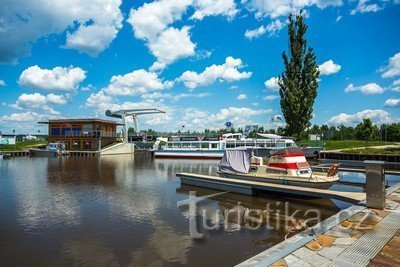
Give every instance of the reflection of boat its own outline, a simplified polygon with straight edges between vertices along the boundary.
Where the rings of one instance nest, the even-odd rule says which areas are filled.
[[[201,158],[218,159],[223,157],[225,151],[238,148],[260,148],[267,152],[270,156],[275,150],[297,146],[293,139],[294,138],[280,136],[272,134],[258,134],[258,138],[244,138],[241,133],[228,133],[223,135],[220,137],[204,137],[202,138],[194,136],[175,137],[165,138],[158,138],[154,145],[155,157],[162,158]],[[318,153],[322,148],[318,147],[305,147],[300,149],[304,151],[306,157],[315,158]]]
[[[205,197],[218,202],[218,207],[224,220],[228,220],[228,224],[233,224],[238,223],[238,220],[244,223],[250,223],[249,216],[255,218],[254,214],[260,215],[263,221],[262,224],[267,225],[273,228],[275,234],[269,234],[266,239],[258,240],[256,244],[268,243],[275,244],[281,241],[289,235],[294,234],[305,228],[316,224],[318,222],[312,219],[318,212],[319,220],[325,220],[341,210],[331,199],[319,198],[297,197],[286,195],[279,195],[270,193],[266,194],[261,197],[248,196],[232,193],[216,194],[220,191],[194,186],[181,184],[181,187],[177,189],[178,193],[186,194],[195,191],[197,197]],[[215,205],[207,205],[205,201],[197,210],[199,216],[205,216],[210,221],[214,221]]]
[[[36,157],[51,157],[67,155],[68,154],[66,150],[65,149],[65,144],[59,143],[49,143],[46,147],[45,149],[29,149],[30,153],[31,156]]]
[[[304,155],[303,151],[296,147],[292,147],[275,151],[273,155],[268,158],[258,157],[253,156],[253,150],[247,149],[227,150],[219,165],[218,173],[221,177],[264,182],[271,183],[297,186],[328,189],[335,182],[339,181],[338,172],[338,165],[332,165],[327,172],[322,172],[312,171]]]

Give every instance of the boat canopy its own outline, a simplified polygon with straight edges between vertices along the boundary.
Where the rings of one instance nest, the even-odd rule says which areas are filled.
[[[289,157],[304,157],[305,155],[303,151],[300,148],[296,147],[287,147],[285,148],[284,148],[277,150],[272,153],[272,156]]]
[[[261,133],[257,133],[258,136],[269,139],[295,139],[292,137],[286,136],[282,136],[274,134],[267,134]]]
[[[218,166],[219,167],[219,171],[226,173],[248,173],[250,166],[251,158],[253,155],[252,149],[246,149],[243,148],[239,149],[234,149],[226,150],[222,159]]]

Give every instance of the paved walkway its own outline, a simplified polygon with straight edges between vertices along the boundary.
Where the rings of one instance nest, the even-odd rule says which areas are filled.
[[[304,246],[272,264],[271,266],[329,266],[368,266],[400,266],[400,231],[397,230],[400,228],[400,190],[397,191],[388,196],[387,207],[383,210],[367,209],[352,216],[337,226],[318,236]],[[393,234],[388,231],[387,223],[395,222]],[[379,239],[383,234],[383,238]]]
[[[388,189],[387,204],[385,210],[370,209],[361,204],[352,206],[347,209],[343,212],[335,215],[322,222],[319,226],[309,228],[298,234],[243,262],[238,266],[312,266],[373,266],[400,266],[400,183]]]

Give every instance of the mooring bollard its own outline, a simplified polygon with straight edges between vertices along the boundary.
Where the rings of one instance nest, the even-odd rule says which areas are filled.
[[[384,168],[385,162],[383,161],[374,161],[366,160],[364,162],[366,169],[366,203],[368,208],[384,209],[386,206],[386,189],[385,187],[386,183],[385,178],[385,172]]]

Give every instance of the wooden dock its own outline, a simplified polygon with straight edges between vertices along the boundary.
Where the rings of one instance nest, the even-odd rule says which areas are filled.
[[[262,191],[268,191],[295,195],[324,198],[330,198],[342,200],[350,202],[357,203],[366,199],[366,194],[358,192],[346,192],[304,187],[286,185],[252,181],[218,177],[206,175],[186,173],[178,173],[177,176],[181,178],[181,183],[184,184],[214,189],[236,193],[249,195],[253,195],[257,190]]]

